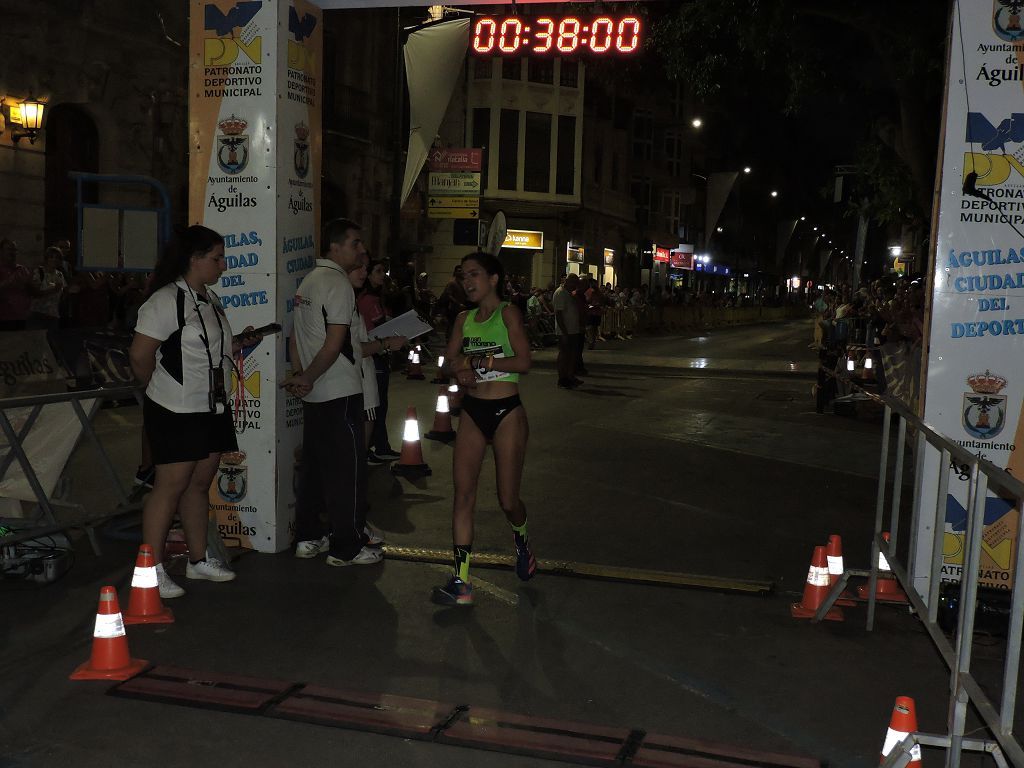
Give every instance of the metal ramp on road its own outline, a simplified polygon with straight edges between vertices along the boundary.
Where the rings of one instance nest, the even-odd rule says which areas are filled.
[[[593,766],[635,766],[645,768],[821,768],[820,761],[807,757],[765,752],[695,739],[652,734],[643,730],[602,726],[516,714],[481,707],[387,694],[365,692],[165,666],[155,666],[107,691],[114,696],[295,721],[367,732],[407,739]]]

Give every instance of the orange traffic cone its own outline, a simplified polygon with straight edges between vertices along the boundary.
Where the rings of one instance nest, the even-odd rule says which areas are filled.
[[[917,720],[914,700],[909,697],[901,696],[896,698],[890,722],[882,748],[880,763],[884,763],[886,758],[894,748],[910,734],[917,731]],[[915,743],[910,751],[911,759],[907,766],[922,766],[920,745]]]
[[[437,372],[431,382],[434,384],[443,384],[447,386],[448,380],[444,375],[442,370],[444,365],[445,359],[444,355],[439,355],[437,359]]]
[[[125,625],[153,623],[174,623],[173,612],[163,604],[159,593],[158,582],[152,547],[146,544],[141,544],[139,551],[133,576],[128,605],[123,617]]]
[[[908,604],[909,600],[896,579],[891,573],[891,569],[883,553],[879,551],[878,567],[879,571],[874,598],[878,601],[902,604]],[[869,585],[862,585],[857,588],[857,595],[863,600],[868,600],[870,596]],[[882,537],[888,543],[890,539],[890,532],[883,532]]]
[[[453,383],[448,386],[448,399],[450,412],[452,416],[459,416],[461,412],[462,394],[458,384],[457,383]]]
[[[410,406],[407,410],[407,414],[403,438],[403,443],[399,461],[392,465],[392,470],[394,474],[411,479],[415,479],[432,474],[430,467],[424,462],[421,447],[418,420],[415,407]]]
[[[830,581],[830,590],[841,578],[845,569],[843,557],[841,536],[834,534],[829,537],[826,552]],[[844,590],[836,601],[834,605],[848,607],[855,606],[852,593]]]
[[[823,603],[829,592],[829,574],[824,546],[815,546],[801,602],[791,604],[791,616],[795,618],[813,618],[818,609]],[[843,621],[844,617],[841,609],[833,607],[824,616],[825,620]]]
[[[433,425],[432,429],[424,435],[425,438],[442,442],[449,443],[456,438],[456,433],[453,428],[449,411],[447,388],[443,386],[439,388]]]
[[[94,630],[93,641],[90,659],[78,667],[70,676],[70,680],[127,680],[140,672],[149,662],[131,658],[115,588],[111,586],[105,586],[101,588]]]
[[[409,351],[409,364],[407,368],[407,380],[421,380],[426,379],[422,371],[420,356],[420,348],[418,344]]]

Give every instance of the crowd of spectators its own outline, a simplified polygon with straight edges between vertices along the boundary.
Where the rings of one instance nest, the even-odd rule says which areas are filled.
[[[824,346],[830,343],[843,344],[852,341],[877,347],[890,342],[906,342],[916,346],[922,342],[925,298],[923,280],[901,277],[890,279],[880,279],[856,289],[846,285],[821,290],[811,303],[816,315],[815,346]]]
[[[103,329],[126,331],[134,327],[138,310],[145,298],[147,273],[131,272],[111,273],[76,269],[69,240],[57,240],[32,263],[23,257],[16,242],[10,239],[1,239],[0,244],[0,330],[76,328]]]

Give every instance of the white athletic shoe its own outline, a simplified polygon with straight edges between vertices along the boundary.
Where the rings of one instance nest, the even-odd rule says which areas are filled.
[[[161,599],[169,599],[179,597],[184,595],[185,591],[182,587],[172,580],[165,570],[164,566],[161,562],[160,564],[155,565],[159,592]]]
[[[208,556],[206,559],[195,564],[189,562],[186,567],[186,577],[190,579],[207,580],[218,582],[226,582],[236,579],[236,574],[217,558]]]
[[[343,560],[328,554],[326,560],[328,565],[341,567],[353,565],[366,565],[375,564],[381,562],[383,558],[383,554],[380,549],[371,548],[365,545],[351,560]]]
[[[368,524],[364,526],[364,531],[368,537],[367,546],[378,547],[385,543],[383,532]]]
[[[297,542],[295,549],[295,557],[305,559],[313,558],[329,550],[330,541],[328,536],[325,536],[317,540],[308,540]]]

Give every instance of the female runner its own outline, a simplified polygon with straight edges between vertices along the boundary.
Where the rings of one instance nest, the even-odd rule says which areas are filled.
[[[488,442],[493,447],[499,503],[512,529],[516,554],[516,573],[524,582],[533,576],[537,566],[529,544],[526,509],[519,496],[528,434],[527,416],[518,394],[519,375],[528,372],[531,364],[530,346],[520,311],[504,300],[505,274],[499,259],[487,253],[477,252],[463,258],[463,283],[468,299],[477,308],[459,313],[445,353],[445,372],[454,377],[465,392],[453,460],[454,497],[453,512],[454,573],[448,583],[434,589],[432,599],[438,604],[468,606],[474,602],[469,572],[474,526],[474,513],[479,475]]]

